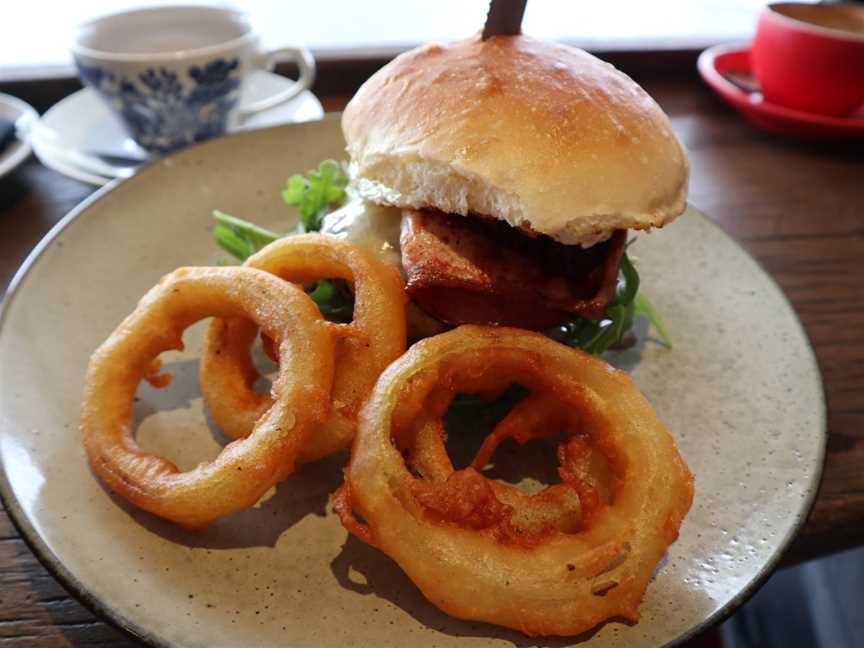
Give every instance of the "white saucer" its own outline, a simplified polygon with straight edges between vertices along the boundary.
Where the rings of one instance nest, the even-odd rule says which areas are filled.
[[[32,132],[30,137],[34,152],[44,165],[68,176],[98,186],[129,175],[99,159],[93,153],[107,154],[145,160],[149,155],[131,139],[118,119],[92,89],[84,88],[57,103],[42,116],[39,127]],[[249,116],[230,131],[235,132],[289,123],[310,121],[322,118],[324,114],[323,108],[317,98],[309,91],[304,91],[294,99],[270,109]],[[273,95],[291,84],[292,80],[268,72],[261,71],[253,73],[244,90],[243,103],[259,100]]]
[[[31,145],[27,142],[15,139],[4,152],[0,153],[0,178],[9,173],[23,162],[29,155],[31,151]],[[28,116],[32,119],[38,118],[38,113],[27,103],[10,95],[0,93],[0,116],[17,123],[21,118]]]

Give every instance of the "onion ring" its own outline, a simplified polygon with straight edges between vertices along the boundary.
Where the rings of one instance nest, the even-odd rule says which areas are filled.
[[[330,324],[339,339],[331,416],[302,449],[300,462],[313,461],[350,445],[356,429],[356,418],[362,403],[370,392],[381,372],[404,351],[406,346],[405,299],[402,280],[396,271],[353,243],[322,234],[307,234],[283,238],[269,245],[248,259],[243,265],[267,271],[289,282],[307,283],[320,279],[344,279],[353,285],[355,297],[353,322],[346,324]],[[248,352],[257,334],[257,327],[246,319],[214,319],[208,331],[202,356],[200,379],[204,396],[212,418],[232,438],[242,438],[249,434],[258,419],[271,405],[270,395],[255,393],[253,386],[260,376]]]
[[[261,271],[245,268],[181,268],[166,276],[142,298],[136,308],[93,354],[87,371],[81,419],[81,433],[87,456],[95,472],[117,493],[139,507],[189,528],[200,528],[222,516],[253,505],[272,486],[292,472],[297,456],[318,425],[328,417],[335,358],[332,337],[315,304],[302,290]],[[283,362],[272,388],[272,406],[262,415],[249,438],[228,444],[215,460],[183,473],[171,461],[143,452],[131,436],[132,404],[139,381],[147,379],[157,386],[166,386],[171,377],[159,373],[158,355],[163,351],[183,348],[181,333],[200,318],[207,316],[251,318],[277,341]]]
[[[362,527],[358,534],[395,560],[432,603],[453,616],[503,625],[531,635],[576,635],[612,617],[638,621],[638,607],[656,565],[676,536],[693,497],[692,477],[671,436],[628,376],[595,358],[534,333],[512,329],[468,325],[418,343],[384,372],[361,413],[344,489],[334,501],[348,529]],[[546,489],[567,489],[581,502],[577,508],[555,495],[558,511],[544,521],[525,517],[534,505],[542,511],[541,493],[518,501],[502,495],[514,487],[487,480],[479,471],[499,441],[509,436],[519,441],[557,431],[559,422],[567,435],[559,447],[563,483]],[[472,466],[455,472],[436,446],[442,443],[437,422],[457,392],[481,393],[488,384],[500,386],[502,375],[532,390],[497,426]],[[598,477],[605,470],[609,475],[608,493]],[[576,520],[563,525],[563,511]]]

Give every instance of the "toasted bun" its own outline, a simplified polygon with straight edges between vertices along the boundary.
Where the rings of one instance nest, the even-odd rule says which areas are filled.
[[[590,244],[607,237],[614,229],[659,227],[677,217],[685,208],[688,177],[687,156],[660,107],[629,77],[580,49],[521,36],[498,36],[482,42],[479,37],[449,45],[427,45],[401,55],[368,79],[346,108],[342,123],[358,191],[368,200],[404,207],[429,208],[465,215],[471,213],[500,218],[517,227],[525,227],[568,244]]]

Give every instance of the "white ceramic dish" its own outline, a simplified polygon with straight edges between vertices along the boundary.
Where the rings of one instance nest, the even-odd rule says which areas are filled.
[[[608,623],[589,635],[573,639],[529,640],[515,632],[449,618],[427,602],[391,560],[347,535],[328,506],[328,495],[339,484],[343,455],[309,466],[287,480],[258,507],[223,520],[203,532],[189,533],[133,508],[107,492],[89,470],[76,432],[83,375],[90,354],[162,274],[182,265],[213,264],[224,258],[211,240],[210,210],[217,208],[286,231],[294,219],[278,197],[287,176],[342,154],[343,145],[337,119],[218,138],[148,166],[132,179],[104,189],[69,214],[36,249],[15,278],[0,318],[0,488],[10,513],[37,554],[69,589],[101,614],[151,644],[163,646],[563,646],[581,641],[592,648],[614,646],[644,647],[676,644],[728,613],[766,577],[806,515],[815,493],[824,457],[825,427],[822,385],[812,350],[795,314],[771,278],[733,241],[694,209],[660,233],[640,236],[633,249],[639,260],[644,289],[663,315],[676,343],[670,351],[648,340],[611,359],[630,370],[676,438],[697,480],[695,504],[645,596],[639,624]],[[221,436],[206,425],[197,384],[198,328],[187,336],[188,352],[167,359],[176,383],[163,393],[142,386],[136,406],[139,440],[146,449],[164,453],[185,469],[218,453]]]
[[[0,117],[16,122],[21,119],[38,119],[38,113],[29,104],[11,95],[0,93]],[[32,150],[29,143],[16,138],[7,149],[0,154],[0,179],[16,168],[28,157]]]
[[[61,173],[87,183],[102,186],[111,180],[122,176],[117,170],[99,160],[91,153],[102,153],[146,159],[147,154],[129,137],[121,123],[92,89],[85,88],[61,100],[43,115],[41,123],[45,128],[34,132],[32,140],[35,154],[43,164]],[[236,132],[277,125],[321,119],[324,113],[321,104],[311,92],[304,91],[294,99],[246,118],[232,132]],[[253,72],[244,89],[244,101],[250,102],[264,99],[283,91],[293,83],[290,79],[264,71]]]

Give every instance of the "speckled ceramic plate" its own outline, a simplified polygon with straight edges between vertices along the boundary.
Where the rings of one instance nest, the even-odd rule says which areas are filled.
[[[132,508],[105,490],[88,469],[76,431],[83,374],[89,355],[160,276],[180,265],[213,264],[223,258],[211,240],[210,210],[218,208],[284,231],[289,215],[278,194],[288,174],[312,168],[321,158],[341,156],[343,146],[337,120],[239,134],[213,141],[151,165],[130,180],[101,191],[64,219],[33,253],[11,287],[0,321],[0,486],[8,508],[35,551],[64,584],[98,612],[151,644],[181,646],[558,646],[580,642],[592,647],[673,645],[726,614],[765,578],[808,510],[818,482],[825,446],[823,393],[815,358],[798,320],[776,285],[738,245],[694,209],[662,232],[640,236],[632,249],[640,260],[644,291],[663,313],[676,345],[668,351],[650,339],[611,360],[631,371],[673,433],[697,480],[695,504],[645,596],[639,624],[607,623],[592,634],[571,640],[536,641],[492,626],[450,619],[428,603],[389,558],[348,537],[328,507],[328,494],[340,483],[341,456],[304,468],[253,509],[221,521],[202,533],[188,533]],[[217,454],[221,438],[205,419],[196,377],[198,328],[187,337],[189,352],[168,359],[177,382],[162,394],[142,386],[136,408],[139,440],[146,449],[165,453],[184,468]]]

